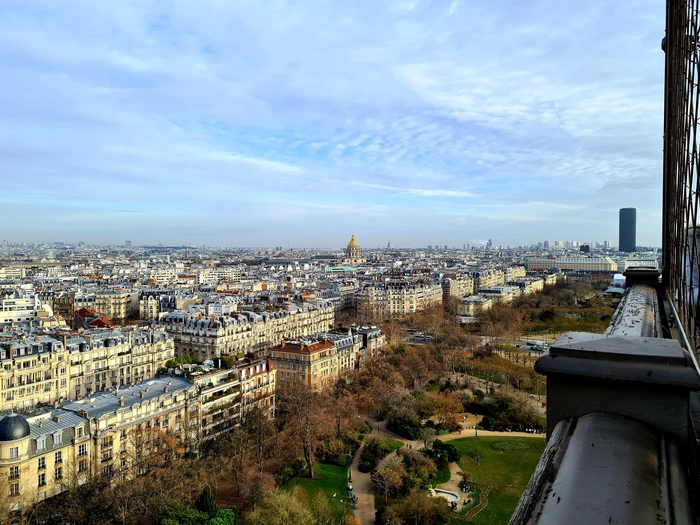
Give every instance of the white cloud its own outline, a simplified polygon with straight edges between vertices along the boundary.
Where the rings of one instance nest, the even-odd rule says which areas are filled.
[[[240,200],[238,217],[261,237],[283,229],[301,241],[309,214],[284,207],[285,201],[316,213],[347,218],[347,209],[372,210],[382,222],[356,214],[357,228],[386,229],[398,240],[406,232],[427,238],[461,213],[488,238],[515,234],[537,239],[566,224],[570,238],[589,233],[592,228],[550,219],[570,214],[597,223],[622,190],[639,202],[639,220],[658,221],[661,161],[663,55],[657,47],[663,32],[664,6],[652,0],[578,3],[524,2],[325,2],[220,3],[216,1],[161,3],[27,3],[16,0],[0,3],[0,66],[6,74],[0,88],[0,144],[0,194],[5,205],[43,204],[37,213],[50,217],[79,190],[107,207],[105,214],[128,208],[136,195],[155,195],[189,212],[181,227],[211,223],[234,194]],[[276,216],[291,218],[280,225],[255,212],[272,202],[282,207]],[[330,218],[308,235],[327,236],[336,222]],[[18,238],[41,235],[41,229],[12,229]],[[104,231],[109,216],[94,215],[94,231]],[[404,225],[392,222],[392,212],[412,216]],[[530,231],[508,228],[527,216]],[[601,227],[600,236],[610,235],[609,227]],[[659,241],[655,231],[645,243]],[[462,223],[451,234],[461,236]]]

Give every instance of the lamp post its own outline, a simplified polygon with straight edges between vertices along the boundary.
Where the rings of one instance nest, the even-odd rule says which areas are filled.
[[[478,435],[478,415],[479,414],[475,413],[475,437],[479,436]]]

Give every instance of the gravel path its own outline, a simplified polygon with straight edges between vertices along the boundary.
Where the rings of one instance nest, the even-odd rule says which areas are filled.
[[[354,492],[358,499],[356,508],[354,511],[355,518],[358,519],[361,525],[373,525],[375,521],[375,508],[374,504],[375,498],[369,473],[361,473],[358,468],[361,453],[363,446],[356,453],[351,466],[352,485],[354,489]]]

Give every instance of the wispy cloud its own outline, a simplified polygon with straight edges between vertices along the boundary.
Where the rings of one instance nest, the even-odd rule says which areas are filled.
[[[226,4],[211,0],[172,3],[28,2],[9,0],[0,4],[0,99],[0,200],[5,208],[21,214],[30,206],[35,220],[10,224],[0,220],[0,237],[16,240],[46,240],[48,234],[67,240],[119,240],[143,235],[150,241],[259,245],[341,245],[352,228],[370,244],[461,244],[470,238],[493,238],[497,244],[518,244],[550,238],[615,240],[617,207],[637,205],[640,243],[658,243],[664,58],[658,46],[664,30],[664,6],[656,1],[586,2],[435,2],[408,0],[369,2],[281,1]],[[219,224],[235,210],[235,226]],[[146,209],[147,215],[121,212]]]

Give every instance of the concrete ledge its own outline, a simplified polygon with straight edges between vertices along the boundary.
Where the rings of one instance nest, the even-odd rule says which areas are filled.
[[[560,422],[553,431],[543,455],[511,520],[510,525],[550,525],[631,524],[640,525],[665,523],[682,525],[694,523],[683,459],[674,440],[665,434],[641,422],[615,414],[593,413],[579,418]]]

